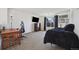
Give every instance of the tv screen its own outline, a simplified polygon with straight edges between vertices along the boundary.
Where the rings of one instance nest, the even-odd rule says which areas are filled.
[[[32,17],[32,22],[39,22],[39,18],[35,17]]]

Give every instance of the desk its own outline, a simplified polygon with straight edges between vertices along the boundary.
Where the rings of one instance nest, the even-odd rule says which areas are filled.
[[[2,49],[4,49],[8,48],[17,44],[21,44],[20,34],[21,34],[19,30],[15,29],[11,29],[13,30],[5,30],[1,32],[2,42],[1,43]]]

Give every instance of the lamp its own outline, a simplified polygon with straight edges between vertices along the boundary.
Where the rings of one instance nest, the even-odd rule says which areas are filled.
[[[11,16],[11,30],[12,28],[12,22],[13,18],[12,20],[13,16]]]

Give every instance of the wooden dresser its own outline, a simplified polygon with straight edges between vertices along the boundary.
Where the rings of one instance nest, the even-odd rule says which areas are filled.
[[[1,44],[1,48],[4,49],[5,49],[18,44],[21,44],[21,40],[20,36],[21,34],[19,30],[15,29],[7,29],[9,30],[5,30],[1,32],[2,41]]]
[[[41,31],[41,23],[34,23],[34,31]]]

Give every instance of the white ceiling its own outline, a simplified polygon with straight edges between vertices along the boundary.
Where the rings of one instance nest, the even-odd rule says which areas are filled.
[[[12,8],[14,9],[22,11],[28,13],[26,12],[30,13],[41,16],[51,16],[55,14],[56,14],[70,10],[67,8]]]

